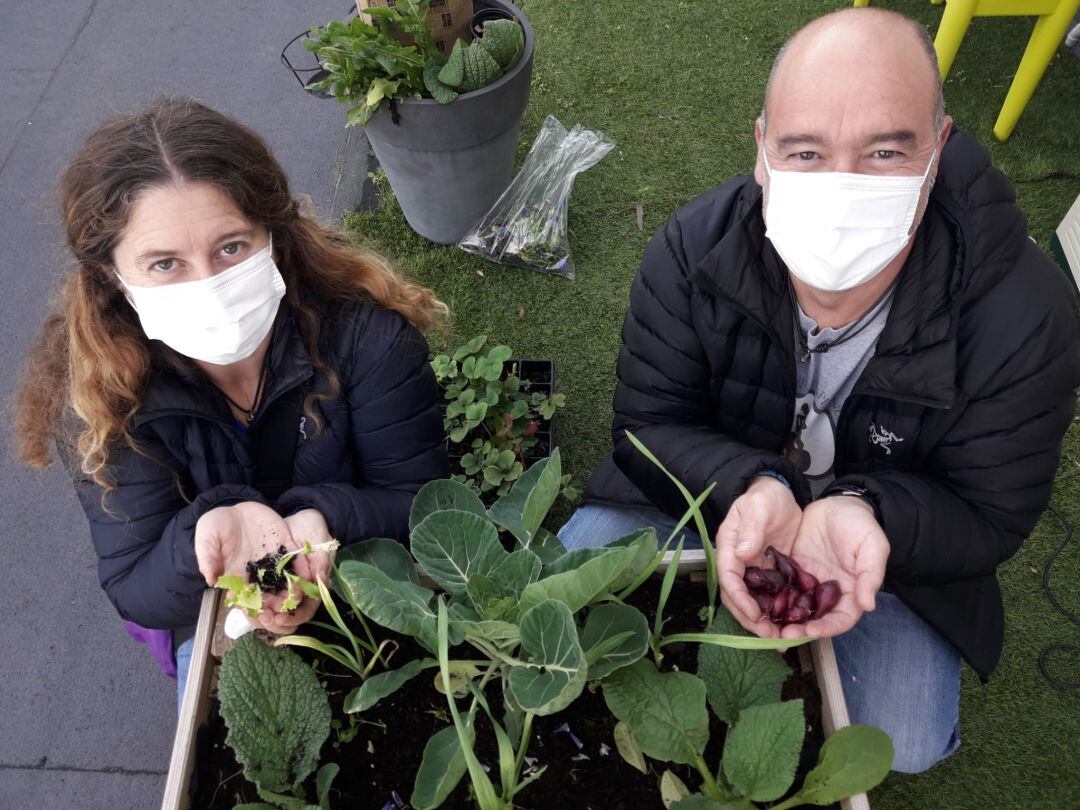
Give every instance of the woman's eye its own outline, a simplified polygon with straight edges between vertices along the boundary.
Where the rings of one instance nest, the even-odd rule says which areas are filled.
[[[874,154],[876,158],[883,159],[889,159],[895,156],[896,152],[893,150],[876,150]]]
[[[172,258],[165,260],[159,260],[152,265],[153,270],[161,272],[169,272],[173,270],[175,262]]]
[[[226,256],[235,256],[240,252],[242,245],[238,242],[234,242],[223,246],[222,251]]]
[[[803,151],[796,154],[799,160],[807,161],[812,160],[817,156],[817,153],[812,151]]]

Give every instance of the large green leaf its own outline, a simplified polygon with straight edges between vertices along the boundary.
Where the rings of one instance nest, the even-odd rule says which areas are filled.
[[[555,535],[542,527],[536,530],[532,541],[529,545],[529,550],[536,554],[544,565],[550,564],[566,553],[566,549]]]
[[[547,599],[523,613],[520,624],[521,640],[521,656],[529,665],[511,667],[509,679],[510,692],[518,706],[537,715],[547,715],[562,710],[581,694],[586,681],[586,665],[571,612],[564,603]]]
[[[802,699],[748,707],[741,713],[739,721],[729,730],[725,740],[722,761],[724,773],[730,783],[743,795],[755,801],[773,801],[783,795],[792,784],[805,733],[805,722]]]
[[[339,580],[343,588],[347,588],[349,600],[357,606],[363,614],[378,624],[400,633],[414,637],[429,650],[434,651],[437,643],[436,628],[436,615],[431,604],[434,594],[423,586],[393,579],[372,564],[349,559],[339,567]]]
[[[481,618],[473,609],[463,604],[455,603],[448,606],[448,615],[451,628],[467,637],[480,638],[494,642],[497,646],[502,646],[512,642],[516,644],[520,639],[518,624],[500,620],[490,620]]]
[[[648,647],[649,631],[647,619],[639,610],[629,605],[612,603],[598,605],[591,609],[580,636],[581,644],[588,662],[588,680],[600,679],[617,669],[632,664],[643,656]],[[595,659],[591,652],[599,649],[604,642],[612,640],[616,635],[625,635],[625,639],[613,647],[609,647]]]
[[[540,558],[532,551],[528,549],[519,548],[498,562],[491,571],[489,576],[503,588],[519,596],[526,587],[539,579],[542,567]]]
[[[638,551],[631,562],[611,585],[613,590],[620,590],[635,580],[657,557],[659,549],[658,540],[655,528],[650,527],[638,530],[611,543],[610,547],[634,546]]]
[[[271,647],[251,633],[239,638],[232,650],[223,657],[218,690],[221,712],[228,729],[227,743],[232,747],[249,780],[268,791],[287,791],[300,784],[315,770],[321,747],[330,733],[331,716],[327,697],[313,670],[291,650]]]
[[[521,598],[521,611],[525,610],[547,599],[556,599],[567,603],[571,611],[575,613],[587,605],[597,596],[609,590],[612,583],[635,558],[638,549],[632,547],[602,549],[602,553],[582,563],[580,567],[544,578],[528,586],[523,592]]]
[[[609,553],[611,546],[596,546],[594,547],[584,547],[566,551],[553,561],[543,566],[542,575],[545,578],[578,569],[586,562]]]
[[[482,574],[475,574],[470,578],[465,591],[469,603],[474,611],[482,618],[486,620],[504,621],[512,621],[516,619],[518,614],[518,597],[512,590],[505,588],[490,577]]]
[[[486,510],[478,495],[467,485],[452,480],[444,479],[432,481],[422,487],[414,499],[410,510],[409,523],[410,533],[432,513],[445,510],[456,509],[472,513],[486,518]]]
[[[494,566],[509,556],[499,541],[497,528],[485,517],[459,509],[449,509],[429,514],[411,533],[411,551],[429,576],[452,596],[464,593],[470,577],[477,574],[489,575]]]
[[[860,724],[843,727],[827,738],[821,750],[817,766],[808,774],[800,791],[792,798],[803,804],[827,805],[872,789],[883,780],[891,768],[894,752],[891,741],[886,733],[874,727]]]
[[[629,726],[642,751],[655,759],[687,764],[693,763],[708,742],[708,717],[704,684],[695,676],[680,672],[659,672],[650,660],[644,659],[613,672],[602,682],[605,702],[616,718]]]
[[[419,659],[414,659],[398,669],[384,672],[369,678],[358,688],[349,693],[344,702],[343,710],[347,713],[362,712],[376,705],[378,701],[396,691],[407,682],[425,669],[426,662]]]
[[[559,450],[555,449],[551,456],[535,463],[515,482],[510,492],[495,502],[489,511],[490,518],[512,533],[525,548],[530,546],[561,488],[561,459]]]
[[[424,749],[420,766],[416,774],[410,802],[417,810],[427,810],[440,806],[455,788],[467,770],[466,761],[454,726],[448,726],[435,733],[428,741]]]
[[[339,566],[347,560],[355,560],[368,563],[381,570],[393,579],[419,584],[419,578],[414,560],[405,545],[395,540],[384,538],[371,538],[344,546],[338,551],[335,563]]]
[[[781,698],[781,687],[791,672],[779,653],[766,650],[745,650],[709,644],[699,646],[697,675],[706,683],[709,704],[717,716],[729,725],[735,724],[743,710],[751,706],[778,702]],[[747,635],[736,620],[724,609],[720,609],[708,629],[709,633]]]

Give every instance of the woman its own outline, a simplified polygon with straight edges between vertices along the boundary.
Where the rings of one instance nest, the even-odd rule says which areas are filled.
[[[245,564],[275,551],[338,538],[343,544],[373,535],[406,540],[410,501],[424,482],[449,475],[436,385],[421,330],[436,325],[447,309],[430,291],[401,279],[378,257],[352,249],[345,237],[318,224],[290,195],[287,178],[261,139],[243,126],[196,102],[167,100],[106,123],[88,139],[62,176],[60,192],[67,241],[76,263],[62,279],[59,312],[46,320],[15,404],[21,457],[40,469],[51,462],[50,442],[74,475],[77,493],[89,520],[102,586],[123,618],[143,627],[174,630],[181,695],[202,590],[223,574],[246,575]],[[276,633],[289,633],[314,614],[318,600],[303,599],[295,611],[280,612],[285,592],[267,596],[256,625]],[[328,574],[332,555],[320,553],[295,559],[296,573],[310,581]]]

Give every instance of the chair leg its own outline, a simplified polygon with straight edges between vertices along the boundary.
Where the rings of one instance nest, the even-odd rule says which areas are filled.
[[[1021,115],[1039,83],[1050,61],[1065,35],[1072,20],[1080,6],[1080,0],[1062,0],[1052,14],[1039,17],[1034,29],[994,127],[994,135],[1000,141],[1005,141],[1010,137]]]
[[[937,53],[942,81],[946,78],[968,27],[974,15],[978,0],[949,0],[943,13],[934,42]]]
[[[854,0],[854,7],[865,7],[869,6],[870,0]]]

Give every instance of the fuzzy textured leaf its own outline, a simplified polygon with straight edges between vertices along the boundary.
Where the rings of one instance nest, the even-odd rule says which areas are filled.
[[[504,72],[497,62],[487,50],[478,44],[469,46],[462,51],[464,56],[462,81],[458,88],[461,92],[470,92],[484,87],[492,83],[502,76]]]
[[[460,87],[463,82],[466,44],[460,39],[455,42],[450,56],[437,75],[438,80],[445,85],[453,88]],[[453,355],[455,360],[461,360],[468,354],[478,351],[486,340],[486,336],[482,336],[458,350],[458,354]],[[475,348],[466,351],[466,347],[471,347],[476,344]],[[462,353],[462,357],[457,356]]]
[[[431,604],[434,594],[425,587],[409,582],[395,580],[371,564],[354,560],[346,560],[339,568],[339,580],[342,587],[347,588],[350,601],[355,603],[363,614],[378,624],[400,633],[414,637],[429,650],[434,651],[437,645],[436,626],[436,616]]]
[[[778,653],[766,650],[745,650],[709,644],[699,646],[697,674],[706,684],[709,705],[717,716],[729,725],[735,724],[743,710],[751,706],[780,702],[781,687],[791,672]],[[746,635],[741,626],[727,611],[720,608],[707,631],[711,633]]]
[[[492,57],[504,73],[515,65],[520,58],[524,50],[524,33],[520,25],[516,20],[493,20],[484,24],[482,37],[477,41]]]
[[[415,497],[410,510],[409,523],[410,533],[432,513],[453,509],[469,512],[486,518],[486,510],[478,495],[469,487],[464,484],[448,479],[442,479],[430,482],[422,487]]]
[[[708,719],[704,684],[695,676],[680,672],[659,672],[651,661],[643,659],[610,674],[603,682],[604,701],[617,719],[627,723],[643,752],[656,759],[685,764],[693,763],[696,754],[704,751],[709,736]]]
[[[586,681],[586,665],[571,612],[564,603],[548,599],[523,613],[520,624],[522,657],[533,666],[515,666],[511,668],[509,679],[510,690],[517,705],[538,715],[547,715],[562,710],[581,694]]]
[[[535,463],[519,477],[508,494],[496,501],[489,511],[490,518],[511,532],[523,546],[529,547],[557,496],[561,487],[561,458],[559,450],[555,449],[551,456]]]
[[[349,693],[345,700],[343,708],[346,713],[355,713],[364,711],[374,706],[383,698],[388,696],[396,691],[425,668],[425,662],[420,659],[414,659],[398,669],[381,673],[368,678],[361,686]]]
[[[453,726],[448,726],[435,733],[428,741],[424,749],[420,766],[416,774],[410,802],[418,810],[427,810],[440,806],[459,783],[467,768],[456,730]]]
[[[453,597],[464,593],[470,577],[478,574],[487,576],[497,564],[509,556],[499,541],[498,530],[486,517],[458,509],[449,509],[429,514],[411,533],[411,551],[430,577]]]
[[[886,733],[874,727],[860,724],[854,724],[840,729],[827,738],[820,752],[818,764],[807,776],[797,798],[806,804],[827,805],[876,787],[888,774],[893,760],[894,750],[891,741]]]
[[[591,659],[590,651],[618,634],[630,634],[613,649],[609,649],[589,664],[587,677],[590,681],[602,678],[617,669],[632,664],[643,656],[648,647],[649,631],[647,619],[639,610],[629,605],[612,603],[598,605],[591,609],[580,636],[581,644],[587,659]]]
[[[773,801],[785,793],[793,781],[805,733],[803,703],[801,699],[748,707],[741,713],[739,721],[729,729],[724,746],[722,761],[724,773],[730,783],[743,795],[757,802]]]
[[[448,104],[455,100],[459,95],[456,90],[440,81],[439,74],[445,63],[440,59],[431,59],[425,67],[423,77],[425,86],[432,97],[441,104]]]
[[[227,742],[233,749],[249,780],[268,791],[287,791],[300,784],[315,770],[321,747],[330,733],[331,718],[328,699],[313,670],[291,650],[271,647],[251,633],[239,638],[232,650],[223,657],[218,690],[222,715],[228,728]]]

